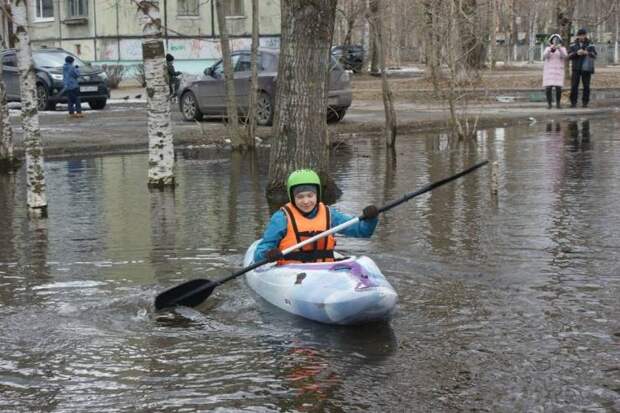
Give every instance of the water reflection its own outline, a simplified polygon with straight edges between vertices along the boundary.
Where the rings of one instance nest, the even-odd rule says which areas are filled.
[[[151,240],[152,247],[149,261],[153,263],[153,271],[156,279],[165,279],[171,274],[179,274],[177,247],[176,243],[177,239],[176,231],[177,227],[176,196],[176,191],[170,188],[163,190],[151,190],[150,192]]]
[[[268,163],[266,151],[232,155],[215,149],[178,152],[178,186],[174,192],[149,192],[146,185],[147,156],[136,155],[47,162],[50,207],[48,220],[27,219],[23,170],[12,179],[0,176],[0,410],[133,411],[136,405],[155,411],[295,411],[355,411],[560,410],[609,409],[618,397],[614,367],[618,362],[618,275],[620,211],[616,208],[620,186],[618,118],[586,119],[480,131],[477,146],[448,145],[439,134],[402,137],[393,152],[385,150],[383,141],[361,136],[334,153],[332,171],[344,194],[334,205],[343,212],[358,213],[369,203],[383,204],[488,157],[499,162],[497,201],[490,199],[490,170],[484,169],[388,211],[370,240],[339,238],[339,247],[348,252],[371,255],[399,293],[399,307],[391,324],[346,328],[325,326],[296,318],[260,300],[239,278],[218,288],[203,311],[179,309],[160,319],[149,313],[155,293],[192,278],[220,278],[239,268],[244,250],[261,234],[271,213],[264,196]]]

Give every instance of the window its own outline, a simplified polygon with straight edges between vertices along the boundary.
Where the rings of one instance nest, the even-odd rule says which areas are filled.
[[[61,67],[64,65],[66,56],[72,56],[74,59],[74,65],[82,66],[86,66],[86,63],[81,60],[76,56],[62,51],[56,52],[46,52],[38,50],[32,53],[33,61],[37,67],[51,67],[49,68]]]
[[[251,55],[247,54],[244,54],[240,55],[236,65],[235,66],[234,71],[237,72],[246,72],[251,71]]]
[[[42,21],[40,20],[48,21],[54,19],[53,0],[34,0],[35,16],[35,21]]]
[[[179,16],[199,16],[199,0],[178,0],[177,15]]]
[[[224,69],[223,60],[220,60],[217,64],[213,66],[213,69],[214,77],[223,79],[224,77]],[[235,55],[231,55],[231,66],[233,67],[233,71],[237,71],[235,69],[237,65],[240,55],[238,54],[233,54]]]
[[[225,3],[225,15],[228,16],[243,16],[245,15],[244,8],[244,1],[242,0],[230,0]]]
[[[2,57],[2,64],[5,66],[17,67],[17,63],[16,56],[12,54],[9,54]]]
[[[88,17],[88,0],[67,0],[66,5],[67,3],[67,18],[84,17]]]

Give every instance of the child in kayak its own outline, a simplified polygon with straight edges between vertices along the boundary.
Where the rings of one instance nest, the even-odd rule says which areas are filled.
[[[287,191],[290,202],[274,213],[255,252],[254,261],[257,262],[266,258],[281,264],[296,262],[329,262],[334,261],[334,248],[336,243],[333,234],[323,238],[283,257],[281,251],[318,234],[354,218],[325,205],[321,201],[321,185],[319,176],[313,171],[308,169],[302,169],[291,173],[287,182]],[[364,208],[361,221],[354,225],[344,229],[340,232],[347,236],[363,238],[369,238],[373,233],[378,222],[378,210],[376,206],[370,205]]]

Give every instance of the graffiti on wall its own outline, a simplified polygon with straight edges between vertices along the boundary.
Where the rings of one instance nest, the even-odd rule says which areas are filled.
[[[209,60],[221,58],[221,49],[219,39],[169,39],[167,52],[173,54],[176,59],[185,60]],[[98,60],[130,60],[128,61],[142,60],[142,39],[120,39],[120,46],[116,40],[101,40],[98,45]],[[235,38],[231,40],[231,50],[249,49],[251,46],[251,38]],[[260,47],[273,48],[278,48],[280,43],[280,37],[266,37],[260,39]],[[120,47],[120,57],[118,52]]]

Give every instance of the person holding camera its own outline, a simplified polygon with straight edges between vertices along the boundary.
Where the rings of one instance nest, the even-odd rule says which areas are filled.
[[[548,44],[543,53],[543,87],[545,88],[548,106],[550,110],[552,107],[552,95],[553,89],[555,86],[556,98],[556,105],[558,109],[561,108],[561,95],[564,82],[564,73],[565,61],[567,57],[567,51],[562,45],[562,37],[558,34],[554,34],[550,36]]]
[[[570,95],[571,107],[575,108],[577,104],[580,80],[583,84],[583,92],[582,101],[583,107],[587,107],[590,99],[590,85],[591,77],[594,73],[594,61],[597,57],[597,53],[595,47],[588,38],[586,29],[582,28],[578,30],[575,42],[570,45],[568,53],[568,57],[572,62],[571,92]]]

